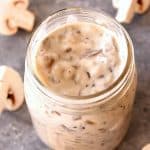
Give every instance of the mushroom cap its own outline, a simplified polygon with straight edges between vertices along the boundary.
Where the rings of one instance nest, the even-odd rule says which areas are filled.
[[[29,5],[29,0],[2,0],[4,1],[0,2],[0,4],[3,3],[5,5],[9,5],[9,7],[12,6],[18,7],[24,9],[26,9]]]
[[[5,18],[7,19],[1,20],[0,21],[0,34],[7,35],[11,35],[15,34],[18,30],[18,28],[16,27],[11,27],[10,22],[9,24],[9,19]]]
[[[12,35],[16,33],[18,29],[16,28],[18,27],[14,27],[10,25],[10,20],[12,19],[13,11],[13,7],[11,7],[8,5],[2,5],[0,8],[0,33],[4,35]]]

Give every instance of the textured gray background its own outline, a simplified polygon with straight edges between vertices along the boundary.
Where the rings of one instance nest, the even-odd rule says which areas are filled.
[[[142,16],[136,16],[131,24],[125,26],[130,35],[133,40],[134,45],[135,49],[135,55],[138,72],[138,87],[136,96],[136,100],[134,108],[133,118],[128,132],[124,140],[119,147],[118,150],[140,150],[146,143],[150,143],[150,11]],[[28,111],[25,104],[19,111],[13,112],[3,112],[0,117],[0,150],[49,150],[44,144],[43,145],[37,136],[33,128]],[[112,8],[111,0],[49,0],[32,0],[30,6],[30,10],[34,11],[36,15],[36,26],[38,26],[41,21],[53,12],[57,10],[62,8],[71,6],[90,7],[94,8],[97,10],[101,9],[103,10],[112,16],[114,16],[116,11]],[[0,65],[4,65],[3,64],[11,66],[18,70],[23,77],[24,69],[24,62],[26,51],[27,44],[31,35],[31,34],[21,30],[14,36],[8,37],[0,36]]]

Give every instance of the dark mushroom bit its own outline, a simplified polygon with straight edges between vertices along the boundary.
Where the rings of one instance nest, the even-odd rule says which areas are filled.
[[[52,90],[64,95],[72,96],[76,96],[80,95],[82,96],[94,94],[103,90],[109,87],[119,76],[117,72],[121,67],[119,50],[117,44],[114,34],[107,29],[101,26],[94,24],[82,22],[78,23],[67,24],[59,28],[49,34],[41,43],[37,51],[36,58],[36,69],[37,75],[43,84]]]

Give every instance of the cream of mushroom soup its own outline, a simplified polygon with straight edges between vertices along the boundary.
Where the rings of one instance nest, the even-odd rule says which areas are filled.
[[[82,23],[74,23],[65,25],[57,29],[49,34],[41,43],[37,51],[36,58],[36,74],[42,83],[51,90],[58,92],[63,95],[74,96],[84,96],[94,94],[108,88],[111,85],[117,80],[120,75],[122,66],[124,62],[122,64],[121,55],[121,50],[119,50],[116,38],[112,32],[102,26],[90,23],[80,22]]]

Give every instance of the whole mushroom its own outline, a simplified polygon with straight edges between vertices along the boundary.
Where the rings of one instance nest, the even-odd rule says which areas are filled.
[[[29,6],[29,1],[27,0],[1,0],[0,3],[0,34],[7,35],[11,35],[15,34],[18,30],[18,28],[20,28],[24,29],[28,31],[31,31],[34,25],[34,23],[35,17],[33,13],[27,10],[28,4]]]

